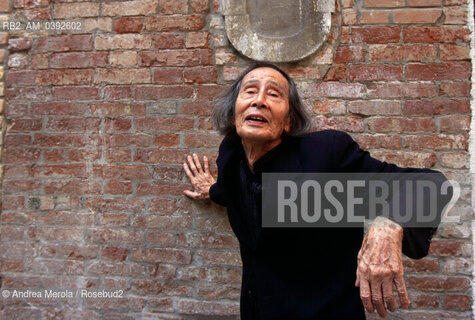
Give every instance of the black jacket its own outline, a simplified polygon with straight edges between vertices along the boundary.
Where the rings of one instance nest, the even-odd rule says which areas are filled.
[[[357,260],[357,254],[361,246],[364,233],[362,228],[297,228],[277,229],[260,227],[260,217],[257,217],[257,227],[250,222],[254,220],[250,215],[249,209],[243,201],[243,189],[241,185],[240,166],[244,153],[241,143],[225,138],[220,145],[217,162],[218,168],[218,180],[210,189],[211,200],[226,207],[231,226],[239,241],[243,266],[243,273],[241,297],[241,319],[365,319],[364,309],[359,295],[359,288],[355,287]],[[403,168],[374,159],[355,142],[347,133],[331,130],[309,133],[302,137],[285,137],[280,145],[271,151],[272,156],[259,159],[254,166],[254,175],[259,177],[262,172],[397,172],[432,171],[428,169]],[[408,257],[421,258],[427,254],[435,228],[404,228],[403,251]],[[442,180],[446,179],[440,174]]]

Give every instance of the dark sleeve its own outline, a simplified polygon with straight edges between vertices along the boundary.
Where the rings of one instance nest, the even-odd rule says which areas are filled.
[[[356,142],[347,134],[343,132],[335,131],[333,142],[334,161],[337,165],[337,170],[341,172],[347,172],[386,173],[411,173],[425,177],[430,177],[431,181],[435,182],[439,191],[442,184],[448,179],[440,172],[428,169],[412,168],[404,168],[382,161],[380,161],[370,156],[369,152],[362,150]],[[402,226],[404,231],[403,244],[403,253],[409,257],[417,259],[427,255],[430,247],[431,238],[437,229],[436,225],[441,222],[442,210],[452,197],[452,188],[449,188],[449,193],[445,196],[440,196],[437,200],[437,221],[431,226],[418,227],[413,225],[409,226],[399,222],[390,215],[389,218]],[[401,194],[405,193],[402,190]]]
[[[212,201],[223,206],[227,206],[226,200],[222,186],[220,186],[219,182],[217,182],[211,186],[209,192],[210,197]]]

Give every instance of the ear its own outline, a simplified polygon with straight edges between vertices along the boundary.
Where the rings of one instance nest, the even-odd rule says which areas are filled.
[[[291,129],[292,123],[290,116],[291,115],[288,115],[285,120],[284,127],[284,131],[287,135],[289,133]]]

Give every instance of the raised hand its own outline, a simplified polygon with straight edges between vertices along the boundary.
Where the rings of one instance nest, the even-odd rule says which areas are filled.
[[[205,155],[203,158],[204,166],[204,170],[201,164],[199,158],[197,154],[193,154],[193,156],[187,156],[187,161],[183,164],[185,172],[191,183],[193,187],[193,191],[189,190],[184,190],[184,194],[189,197],[193,199],[209,199],[209,190],[211,186],[215,183],[215,180],[210,173],[208,159]]]
[[[358,254],[358,258],[357,279],[355,285],[360,287],[360,295],[364,306],[367,311],[372,313],[375,309],[382,318],[387,316],[387,309],[392,312],[397,308],[393,290],[394,286],[398,294],[401,307],[405,309],[409,308],[409,301],[407,291],[405,285],[402,258],[402,248],[403,230],[401,226],[394,222],[384,217],[377,217],[364,239],[362,246]]]

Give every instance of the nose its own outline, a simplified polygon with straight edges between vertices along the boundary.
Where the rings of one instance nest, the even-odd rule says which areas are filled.
[[[256,96],[253,102],[252,101],[252,106],[255,107],[266,107],[266,101],[265,92],[264,90],[260,90]]]

